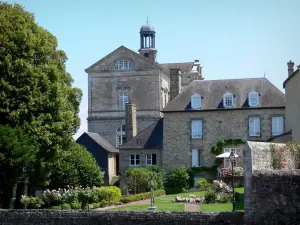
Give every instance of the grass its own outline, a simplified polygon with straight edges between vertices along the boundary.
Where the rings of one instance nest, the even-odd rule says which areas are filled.
[[[192,194],[200,196],[204,196],[205,192],[206,191],[201,191],[199,192],[193,192],[162,196],[157,198],[155,198],[155,206],[157,207],[157,211],[184,211],[184,204],[182,203],[176,203],[172,202],[175,198],[176,196],[187,197]],[[228,212],[232,211],[232,203],[217,203],[213,204],[201,204],[200,207],[201,211],[210,212]],[[128,211],[147,211],[149,206],[149,204],[143,204],[139,205],[133,205],[116,208],[113,210]],[[244,209],[244,202],[243,195],[241,199],[242,200],[237,201],[236,204],[236,210],[241,211],[245,210]],[[236,188],[235,191],[244,194],[244,188]]]

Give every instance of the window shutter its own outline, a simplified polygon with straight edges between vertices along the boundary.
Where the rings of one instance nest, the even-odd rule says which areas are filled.
[[[156,165],[156,154],[152,154],[152,165]]]
[[[282,134],[284,131],[283,121],[283,117],[278,117],[278,128],[279,134]]]
[[[192,167],[198,167],[199,165],[198,150],[197,149],[193,149],[192,152]]]
[[[272,117],[272,134],[273,136],[277,135],[278,130],[277,125],[277,117]]]
[[[194,109],[200,109],[201,107],[201,96],[198,94],[194,94],[191,98],[191,108]]]
[[[202,120],[201,121],[200,119],[198,128],[199,130],[199,137],[202,138]]]
[[[254,123],[255,125],[254,124],[255,128],[255,136],[260,136],[260,118],[258,117],[256,117],[254,121],[255,121]]]
[[[203,166],[204,164],[204,162],[202,152],[201,150],[198,151],[199,155],[199,166]]]
[[[254,136],[254,118],[249,118],[249,134],[250,136]]]

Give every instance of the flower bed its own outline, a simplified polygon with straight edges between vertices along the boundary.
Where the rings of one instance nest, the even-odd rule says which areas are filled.
[[[120,188],[113,186],[104,187],[82,188],[81,187],[77,188],[64,189],[52,190],[48,190],[44,191],[42,195],[37,197],[27,196],[22,196],[22,202],[26,208],[35,208],[58,209],[89,209],[102,207],[120,202],[121,198],[121,193]]]

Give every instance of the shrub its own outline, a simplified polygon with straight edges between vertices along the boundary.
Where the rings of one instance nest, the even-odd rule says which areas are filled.
[[[51,206],[47,209],[61,210],[61,208],[62,210],[61,205],[57,206]]]
[[[64,203],[66,204],[62,204],[61,207],[62,210],[70,210],[71,208],[70,204]]]
[[[211,189],[210,189],[205,193],[204,198],[205,196],[205,202],[208,203],[215,203],[217,198],[217,194],[215,190]]]
[[[127,203],[141,200],[145,200],[150,198],[151,194],[150,192],[144,192],[146,193],[142,193],[130,196],[123,197],[121,200],[122,203]],[[165,194],[165,190],[155,190],[154,193],[154,197],[158,197],[163,195]]]
[[[77,200],[73,201],[75,202],[70,203],[71,209],[81,209],[81,203]]]
[[[159,189],[163,189],[164,187],[164,182],[165,172],[163,168],[160,166],[157,165],[153,166],[147,168],[152,172],[154,172],[154,188],[155,190]]]
[[[212,188],[212,184],[208,182],[205,178],[201,178],[196,184],[196,187],[200,188],[202,190],[207,190],[211,188]]]
[[[232,201],[232,194],[228,193],[219,193],[221,194],[217,195],[217,202],[220,203],[227,203]]]
[[[175,168],[171,173],[166,176],[165,185],[165,189],[167,193],[167,194],[174,193],[172,194],[184,192],[189,188],[189,178],[190,178],[186,169],[182,167],[178,167],[180,168]]]
[[[105,201],[109,203],[115,203],[120,202],[121,198],[121,192],[120,188],[113,186],[110,186],[106,187],[100,187],[98,190],[98,197],[97,202],[100,202]]]
[[[39,208],[44,204],[43,200],[38,197],[34,197],[26,196],[23,195],[21,199],[21,203],[26,207],[24,208],[31,209],[35,209]]]
[[[146,168],[128,168],[130,169],[126,170],[126,183],[128,187],[128,191],[131,193],[137,194],[138,193],[142,193],[150,190],[150,170]]]

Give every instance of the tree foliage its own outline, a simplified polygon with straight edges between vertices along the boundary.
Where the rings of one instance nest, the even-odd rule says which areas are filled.
[[[99,186],[103,185],[104,181],[104,176],[101,171],[101,169],[98,165],[94,157],[82,146],[74,142],[70,146],[69,150],[60,152],[55,159],[54,163],[51,166],[51,171],[49,188],[63,188],[69,186],[77,187],[78,185],[85,187]]]
[[[71,87],[73,80],[70,74],[66,72],[65,64],[67,57],[64,51],[57,49],[58,44],[56,38],[49,32],[37,24],[33,15],[25,10],[18,4],[13,5],[0,2],[0,124],[7,124],[13,127],[19,126],[31,137],[39,147],[39,151],[37,155],[39,162],[36,166],[36,172],[32,177],[36,178],[32,182],[38,182],[49,173],[47,166],[49,161],[53,159],[58,151],[67,148],[72,140],[72,136],[77,130],[80,124],[80,120],[78,116],[79,109],[82,93],[80,89]]]
[[[12,128],[6,125],[0,125],[0,206],[2,205],[3,208],[8,208],[9,206],[12,195],[12,190],[14,186],[18,181],[22,177],[26,176],[26,173],[30,172],[33,169],[32,166],[36,159],[36,154],[38,150],[35,145],[33,145],[31,138],[26,135],[20,128]]]

